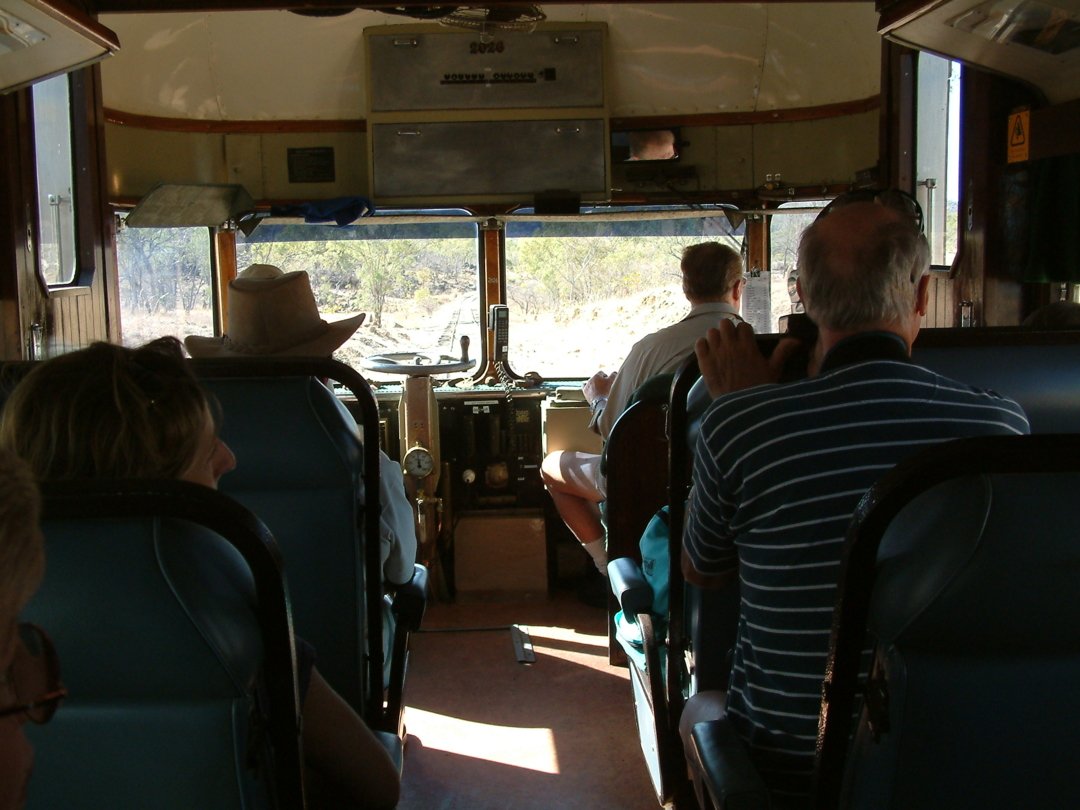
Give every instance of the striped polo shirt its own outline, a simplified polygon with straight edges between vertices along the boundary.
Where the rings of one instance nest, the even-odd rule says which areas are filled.
[[[868,333],[843,340],[827,355],[818,376],[790,384],[761,386],[723,396],[713,403],[703,418],[694,465],[694,481],[683,544],[695,570],[707,576],[739,568],[741,609],[726,710],[779,805],[799,806],[810,793],[822,686],[843,543],[848,524],[860,498],[879,477],[905,457],[930,444],[958,437],[1029,433],[1028,422],[1020,406],[1013,400],[956,382],[910,362],[902,339],[887,333]]]

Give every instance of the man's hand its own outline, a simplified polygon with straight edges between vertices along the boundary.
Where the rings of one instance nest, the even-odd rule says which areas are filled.
[[[590,405],[595,401],[602,398],[606,399],[617,376],[618,372],[613,372],[609,375],[603,371],[599,371],[583,384],[582,389],[586,400]]]
[[[774,383],[778,381],[785,362],[800,343],[793,339],[782,339],[767,360],[758,348],[752,327],[743,321],[736,325],[726,319],[720,321],[717,327],[709,329],[705,337],[698,339],[695,345],[695,352],[702,375],[712,397],[762,384]]]

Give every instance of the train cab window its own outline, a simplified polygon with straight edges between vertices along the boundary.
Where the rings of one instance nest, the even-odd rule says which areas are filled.
[[[307,270],[320,311],[329,319],[363,311],[368,314],[362,326],[334,355],[357,369],[366,356],[411,352],[427,355],[435,362],[439,356],[460,357],[460,337],[469,337],[472,357],[478,357],[482,345],[478,280],[478,227],[475,219],[463,211],[380,214],[343,226],[312,224],[293,219],[266,219],[249,235],[237,233],[237,266],[240,271],[252,263],[274,264],[285,272]],[[365,376],[377,381],[401,382],[401,376],[364,371]]]
[[[916,125],[916,193],[924,212],[926,235],[930,245],[932,266],[950,268],[956,253],[959,229],[958,221],[960,148],[960,63],[923,52],[918,54]]]
[[[172,335],[180,339],[190,334],[210,336],[215,333],[211,294],[210,229],[202,227],[138,228],[124,226],[122,218],[117,231],[116,243],[120,296],[120,317],[122,341],[125,345],[136,346],[163,335]]]
[[[829,200],[812,200],[787,203],[783,203],[769,216],[770,288],[772,292],[770,331],[774,332],[781,331],[780,319],[786,315],[803,311],[796,290],[798,243],[803,230],[812,224],[820,210]]]
[[[508,358],[516,372],[534,371],[549,379],[588,377],[599,369],[615,370],[633,345],[641,336],[682,319],[690,309],[681,290],[679,263],[684,247],[703,241],[720,241],[742,251],[746,225],[739,219],[729,220],[721,208],[713,206],[706,210],[682,208],[624,210],[592,209],[577,217],[543,217],[524,212],[506,220],[506,291],[512,314]]]
[[[37,187],[38,263],[38,271],[47,286],[70,285],[76,278],[75,208],[73,198],[73,163],[69,81],[65,74],[35,84],[32,88],[33,121]]]

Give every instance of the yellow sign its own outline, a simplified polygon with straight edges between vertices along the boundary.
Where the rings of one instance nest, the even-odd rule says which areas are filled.
[[[1023,110],[1009,115],[1008,122],[1008,136],[1007,159],[1008,163],[1022,162],[1029,160],[1030,126],[1030,110]]]

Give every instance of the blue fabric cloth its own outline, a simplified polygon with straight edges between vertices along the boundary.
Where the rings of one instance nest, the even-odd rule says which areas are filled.
[[[642,559],[642,572],[653,593],[652,613],[657,634],[661,637],[665,636],[669,602],[670,568],[669,539],[669,506],[664,506],[650,519],[639,542]],[[616,631],[625,639],[639,649],[643,646],[640,628],[633,616],[626,616],[620,609],[615,616]]]
[[[369,199],[359,196],[348,196],[296,204],[271,206],[271,216],[299,216],[309,223],[321,223],[334,222],[339,226],[347,225],[364,216],[370,215],[374,210],[374,206]]]

